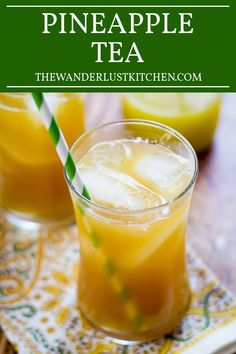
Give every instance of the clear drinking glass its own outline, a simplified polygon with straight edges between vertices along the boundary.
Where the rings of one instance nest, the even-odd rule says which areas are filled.
[[[73,209],[70,196],[64,179],[62,167],[52,142],[42,122],[36,106],[30,94],[26,93],[0,93],[0,207],[11,221],[18,223],[16,224],[27,225],[26,221],[33,222],[57,222],[73,218]],[[62,129],[66,137],[68,143],[72,144],[76,137],[83,133],[85,124],[84,117],[84,101],[79,93],[46,93],[46,98]]]
[[[190,167],[189,181],[183,188],[179,190],[178,195],[161,205],[137,210],[121,210],[114,207],[103,206],[95,202],[84,198],[66,176],[73,202],[79,231],[80,257],[78,288],[78,302],[82,313],[91,324],[113,337],[125,341],[134,341],[154,339],[172,330],[181,319],[188,308],[191,298],[186,267],[185,250],[185,232],[191,196],[198,170],[197,158],[193,149],[186,139],[174,130],[163,125],[148,121],[134,120],[115,122],[98,127],[84,134],[73,145],[71,151],[77,163],[93,147],[99,143],[121,139],[132,142],[134,139],[167,148],[187,160]],[[114,152],[112,163],[116,164],[116,152]],[[108,196],[112,186],[106,185]],[[159,172],[154,169],[153,174]]]

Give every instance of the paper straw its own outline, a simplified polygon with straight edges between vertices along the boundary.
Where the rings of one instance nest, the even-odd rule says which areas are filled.
[[[47,129],[54,144],[59,157],[70,180],[78,189],[81,194],[88,199],[91,199],[89,194],[77,170],[76,165],[72,157],[69,149],[63,134],[57,123],[56,119],[50,110],[48,105],[42,93],[34,92],[36,93],[32,93],[33,98],[39,110],[40,115],[43,121],[46,128]]]
[[[89,193],[79,174],[78,170],[65,139],[63,133],[60,128],[44,97],[43,93],[33,92],[32,96],[37,106],[42,120],[56,148],[57,153],[70,180],[84,197],[91,200]],[[111,284],[115,292],[125,307],[126,312],[129,318],[132,322],[135,329],[140,329],[143,323],[143,319],[136,306],[130,297],[128,290],[123,285],[118,275],[116,267],[111,260],[107,258],[101,246],[101,242],[98,235],[92,229],[85,216],[83,211],[83,221],[93,244],[97,250],[101,260],[104,265],[104,269],[111,282]]]

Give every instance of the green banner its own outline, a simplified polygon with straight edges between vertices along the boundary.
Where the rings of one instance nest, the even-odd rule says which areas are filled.
[[[32,91],[36,90],[51,91],[198,91],[207,91],[236,92],[236,53],[235,49],[236,27],[236,5],[234,0],[196,1],[172,1],[167,4],[163,1],[115,1],[91,2],[52,0],[38,2],[27,0],[3,0],[0,6],[1,46],[0,91]]]

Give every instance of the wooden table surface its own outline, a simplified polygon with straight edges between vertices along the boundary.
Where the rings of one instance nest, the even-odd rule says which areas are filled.
[[[199,156],[200,170],[199,176],[194,193],[190,216],[189,233],[189,237],[194,247],[209,266],[218,276],[233,292],[236,296],[236,94],[227,94],[224,97],[219,126],[215,138],[214,144],[210,151]]]
[[[188,230],[188,236],[190,241],[194,248],[212,270],[215,272],[222,282],[236,294],[236,94],[224,94],[220,120],[213,146],[208,152],[200,154],[199,158],[200,170],[193,197]],[[107,94],[88,94],[87,109],[87,128],[97,124],[122,118],[119,95],[111,93]],[[7,343],[5,336],[0,333],[0,354],[13,353],[12,349]]]

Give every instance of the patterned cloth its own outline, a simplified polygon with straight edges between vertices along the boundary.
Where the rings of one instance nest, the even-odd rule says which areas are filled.
[[[78,267],[79,253],[76,231],[74,227],[41,232],[26,232],[0,223],[0,323],[8,338],[20,354],[47,354],[51,353],[62,354],[80,353],[85,354],[152,354],[175,354],[179,353],[192,354],[208,354],[223,348],[222,353],[232,353],[233,347],[236,342],[236,304],[235,299],[232,295],[215,277],[192,251],[188,251],[188,262],[190,281],[193,294],[191,307],[180,325],[172,333],[161,339],[143,344],[126,346],[117,344],[99,332],[89,326],[81,316],[79,311],[76,307],[76,283]]]

